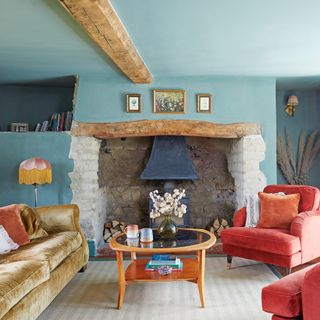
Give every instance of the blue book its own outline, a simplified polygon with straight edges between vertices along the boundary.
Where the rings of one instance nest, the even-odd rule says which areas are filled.
[[[177,260],[177,256],[173,255],[167,255],[163,254],[161,255],[152,255],[152,261],[163,261],[163,260],[167,261],[172,260],[170,261],[175,261]]]
[[[145,270],[149,271],[153,271],[157,270],[160,266],[152,265],[150,264],[150,260],[146,265],[146,266]],[[183,267],[183,263],[180,259],[180,261],[179,265],[175,266],[171,266],[173,271],[181,271]]]

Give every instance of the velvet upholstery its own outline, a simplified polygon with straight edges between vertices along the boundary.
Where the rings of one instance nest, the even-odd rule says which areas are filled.
[[[245,207],[241,207],[234,215],[233,220],[233,226],[236,227],[244,227],[246,222],[246,209]]]
[[[37,216],[36,212],[30,207],[24,204],[20,204],[19,206],[21,211],[20,212],[20,216],[26,231],[28,234],[30,240],[35,239],[46,236],[49,234],[42,228],[40,224],[40,220]]]
[[[320,211],[318,211],[320,196],[320,192],[317,188],[309,186],[281,185],[270,185],[265,188],[263,192],[270,193],[274,193],[283,192],[287,194],[291,194],[300,193],[300,198],[299,209],[299,213],[292,222],[289,230],[285,232],[283,229],[273,229],[251,228],[245,227],[246,209],[242,208],[235,213],[234,220],[234,227],[229,228],[222,231],[221,236],[224,253],[230,256],[236,256],[259,261],[289,268],[294,267],[312,260],[320,256]],[[308,212],[300,212],[300,211],[308,208]],[[271,230],[267,235],[266,230]]]
[[[302,305],[303,313],[303,320],[310,320],[319,319],[320,317],[320,263],[314,267],[310,269],[308,269],[305,275],[304,280],[302,284],[302,297],[303,307]]]
[[[312,260],[320,256],[320,237],[316,235],[320,234],[320,211],[316,211],[311,211],[300,213],[294,220],[291,226],[291,234],[295,236],[299,237],[301,244],[301,251],[302,259],[301,264]]]
[[[89,256],[89,251],[87,242],[85,237],[81,229],[80,224],[80,214],[78,206],[73,204],[68,205],[63,205],[51,206],[39,207],[35,209],[40,218],[41,224],[45,230],[49,233],[56,233],[66,231],[75,231],[79,232],[82,239],[82,245],[84,249],[85,253],[85,258],[88,262]]]
[[[264,188],[263,192],[268,193],[274,193],[283,192],[288,195],[298,193],[301,195],[299,206],[299,212],[318,210],[320,203],[320,190],[317,188],[312,186],[298,185],[269,185]]]
[[[0,255],[0,264],[4,261],[7,262],[26,260],[47,261],[51,272],[53,270],[65,259],[65,258],[80,247],[82,242],[79,232],[68,231],[70,232],[63,232],[51,235],[47,237],[34,240],[29,244],[7,254],[5,254],[3,258]]]
[[[272,194],[261,192],[259,192],[260,206],[260,217],[256,228],[285,228],[290,229],[291,224],[294,219],[298,213],[298,208],[300,200],[300,194],[298,193],[287,195]]]
[[[319,290],[320,288],[320,264],[313,265],[291,274],[263,288],[262,293],[262,307],[265,312],[274,313],[272,319],[294,319],[315,320],[320,318]]]
[[[26,271],[20,273],[11,267],[11,272],[13,277],[17,277],[17,281],[13,280],[8,281],[8,287],[14,287],[16,283],[21,289],[15,296],[10,298],[11,304],[1,319],[12,320],[20,319],[27,320],[35,320],[39,315],[50,303],[63,288],[82,267],[88,263],[88,246],[86,241],[83,236],[79,223],[79,208],[75,205],[68,205],[64,206],[59,206],[36,208],[42,213],[39,214],[40,224],[46,226],[49,231],[49,236],[36,239],[14,251],[0,256],[0,301],[6,298],[1,291],[1,283],[2,269],[9,265],[18,264],[22,262],[26,263],[27,267]],[[28,283],[24,286],[24,282],[23,273],[27,278],[28,272],[34,274],[33,287]],[[47,271],[47,278],[41,279],[37,266],[44,266]],[[48,218],[55,212],[59,212],[58,216],[54,219]],[[66,220],[63,213],[65,209],[67,218]],[[42,221],[42,216],[47,218]]]
[[[302,318],[300,317],[295,317],[291,318],[293,317],[287,318],[289,317],[283,317],[275,315],[273,315],[271,320],[302,320]]]
[[[27,233],[22,222],[20,215],[20,210],[21,212],[19,205],[14,204],[14,205],[5,206],[0,208],[0,225],[3,225],[9,236],[13,241],[19,245],[23,245],[29,242],[29,238]]]
[[[48,264],[44,262],[30,261],[17,261],[19,262],[5,263],[0,265],[0,319],[18,302],[27,294],[36,287],[49,279],[50,275]]]
[[[291,255],[300,251],[301,250],[300,241],[298,237],[291,235],[289,230],[283,229],[265,229],[253,228],[233,227],[225,230],[221,235],[222,242],[231,245],[240,247],[283,255]]]
[[[79,248],[79,249],[66,258],[52,273],[51,271],[49,280],[39,285],[23,298],[12,308],[5,315],[1,320],[15,320],[19,319],[28,320],[35,320],[41,313],[61,291],[81,268],[85,262],[84,257],[84,252],[83,248]]]
[[[236,256],[252,260],[260,261],[269,264],[277,265],[278,266],[287,267],[291,268],[300,264],[301,258],[301,252],[298,252],[292,255],[281,255],[268,252],[263,252],[263,251],[244,248],[227,244],[223,244],[223,250],[228,253],[228,255],[232,256]]]

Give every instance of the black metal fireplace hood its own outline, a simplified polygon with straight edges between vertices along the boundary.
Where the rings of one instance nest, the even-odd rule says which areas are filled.
[[[178,136],[156,136],[154,139],[152,150],[149,160],[144,170],[140,176],[140,180],[195,180],[199,178],[192,164],[186,142],[184,137]]]

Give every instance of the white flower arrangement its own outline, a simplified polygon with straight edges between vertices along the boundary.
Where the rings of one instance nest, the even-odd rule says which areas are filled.
[[[149,195],[153,202],[153,208],[150,213],[150,218],[154,219],[162,215],[166,216],[170,216],[174,215],[180,218],[186,213],[187,207],[179,201],[185,196],[185,189],[174,189],[172,193],[167,192],[162,196],[159,195],[159,191],[155,190],[149,193]]]

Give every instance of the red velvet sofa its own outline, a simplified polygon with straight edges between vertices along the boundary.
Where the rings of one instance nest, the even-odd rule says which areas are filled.
[[[300,319],[307,320],[320,320],[320,263],[291,274],[279,280],[274,283],[263,288],[262,293],[262,306],[264,311],[271,313],[273,313],[272,320],[296,320]]]
[[[223,250],[228,256],[228,262],[231,267],[232,256],[236,256],[263,262],[287,268],[288,273],[290,274],[291,268],[312,260],[320,256],[320,211],[318,211],[320,199],[320,191],[317,187],[307,186],[283,185],[268,185],[263,191],[267,193],[272,193],[283,192],[287,194],[300,193],[299,213],[292,223],[290,230],[284,229],[274,229],[252,228],[245,227],[246,215],[246,209],[242,208],[235,213],[234,220],[234,226],[223,231],[221,235]]]

